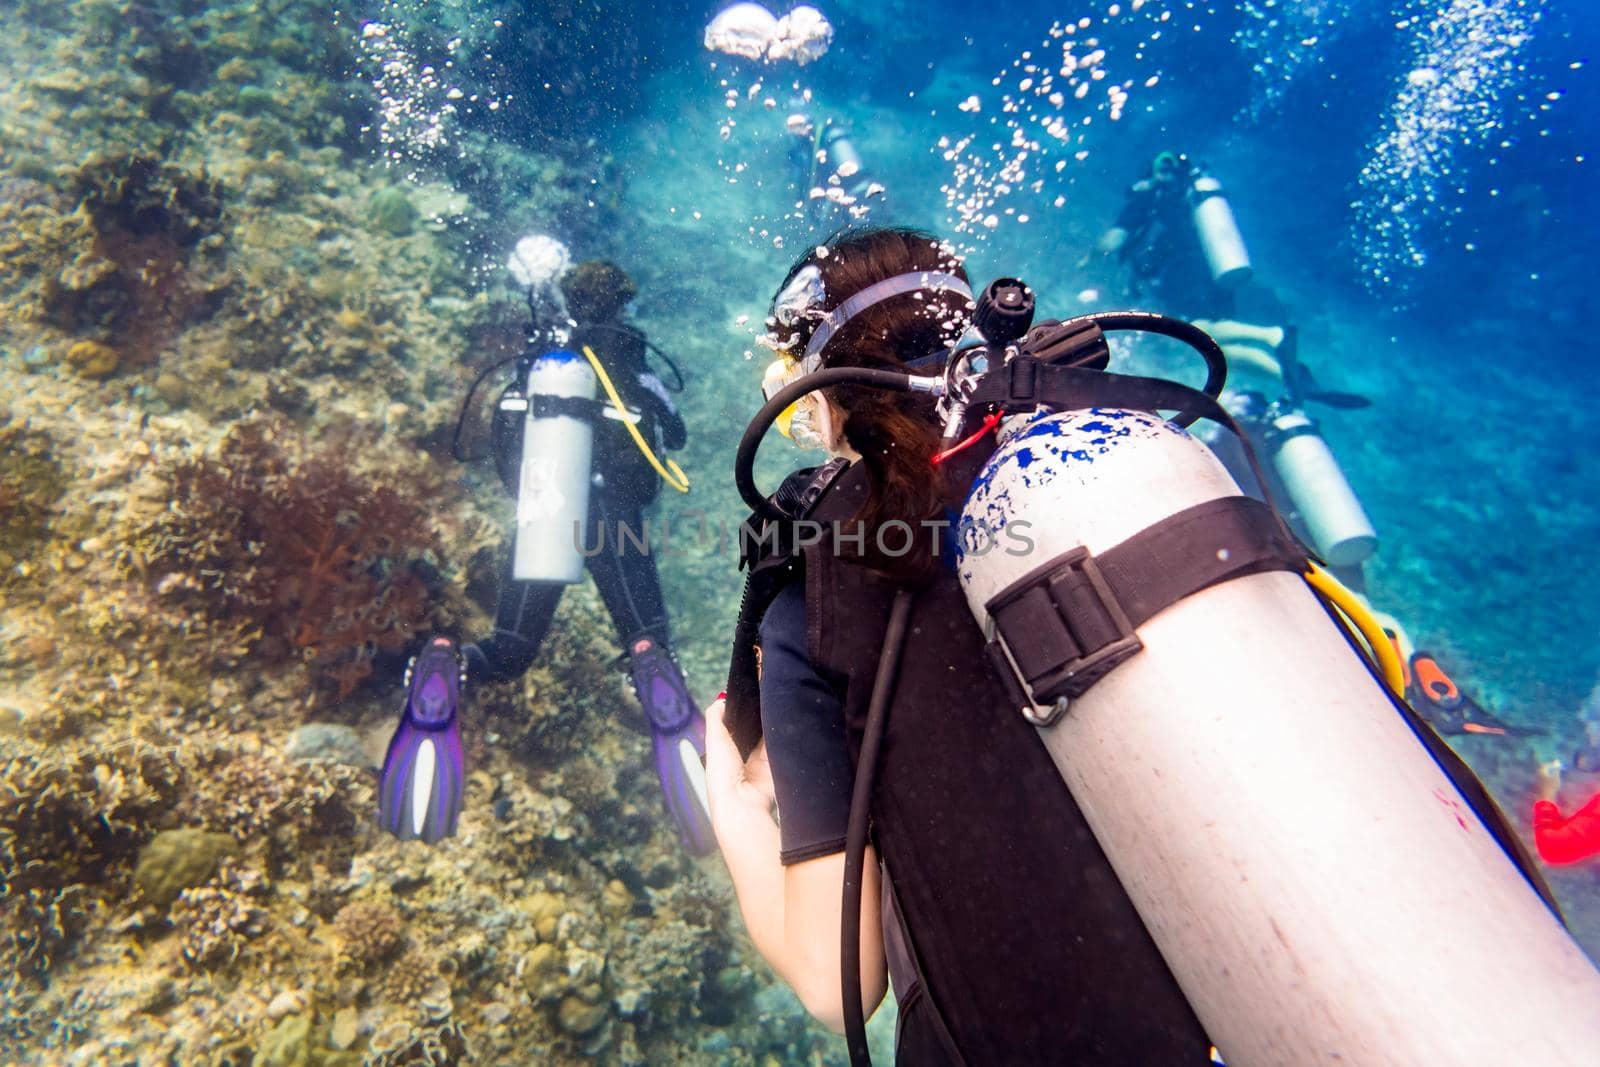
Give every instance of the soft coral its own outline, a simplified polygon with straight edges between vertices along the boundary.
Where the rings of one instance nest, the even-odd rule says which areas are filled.
[[[262,654],[297,655],[324,667],[344,697],[368,674],[375,651],[400,648],[425,621],[428,597],[416,566],[437,541],[420,491],[407,493],[354,467],[352,442],[313,453],[280,421],[265,420],[240,424],[226,438],[217,457],[185,461],[170,471],[171,505],[158,524],[158,571],[186,573],[198,581],[203,609],[219,618],[247,614],[269,640],[257,643]]]

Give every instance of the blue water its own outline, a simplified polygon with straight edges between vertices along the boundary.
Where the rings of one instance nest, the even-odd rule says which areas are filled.
[[[449,434],[471,375],[519,345],[524,300],[504,268],[518,236],[545,233],[583,258],[615,259],[639,282],[631,319],[682,366],[691,496],[657,505],[674,532],[712,528],[660,566],[681,660],[697,697],[722,689],[741,579],[725,532],[744,515],[730,476],[737,436],[761,402],[763,317],[790,262],[846,220],[915,225],[952,241],[974,279],[1023,277],[1048,318],[1130,305],[1125,276],[1093,248],[1158,151],[1183,151],[1221,180],[1255,267],[1256,298],[1300,331],[1300,356],[1325,387],[1371,398],[1365,410],[1312,409],[1381,540],[1365,571],[1367,592],[1492,713],[1542,734],[1451,739],[1525,834],[1542,766],[1560,760],[1563,811],[1600,790],[1577,757],[1600,752],[1600,515],[1593,242],[1600,229],[1600,8],[1581,3],[1466,0],[1016,3],[999,8],[905,0],[824,4],[832,43],[815,62],[755,60],[706,48],[713,3],[583,5],[411,0],[49,4],[24,0],[0,49],[0,357],[0,499],[18,521],[0,544],[0,694],[10,791],[47,815],[0,824],[3,933],[20,960],[0,1034],[5,1062],[293,1062],[295,1041],[384,1064],[467,1037],[482,1062],[843,1062],[841,1044],[807,1022],[746,942],[718,861],[688,861],[662,824],[646,739],[630,730],[609,625],[591,588],[571,592],[526,687],[489,689],[463,717],[470,771],[461,835],[432,851],[379,838],[371,825],[371,769],[318,783],[355,812],[343,823],[292,803],[307,781],[272,756],[306,720],[381,735],[394,710],[399,665],[363,649],[352,684],[247,612],[228,620],[174,597],[194,575],[144,573],[148,525],[168,504],[152,479],[270,411],[282,433],[425,501],[427,623],[471,633],[488,624],[510,514],[492,470],[449,459]],[[217,181],[222,208],[190,235],[159,210],[112,217],[97,161],[148,157]],[[171,917],[149,913],[132,888],[135,857],[157,832],[182,827],[232,833],[243,857],[194,883]],[[831,123],[849,138],[872,190],[828,209],[829,173],[797,166],[797,128]],[[1600,957],[1600,860],[1548,873],[1581,944]],[[357,963],[340,947],[365,914],[359,900],[409,930],[391,956]],[[88,854],[37,880],[12,870],[18,832]],[[1199,380],[1182,354],[1157,343],[1116,343],[1117,366]],[[806,459],[773,438],[757,466],[763,486]],[[113,370],[91,370],[86,340],[116,349]],[[218,953],[193,949],[209,922],[227,924]]]

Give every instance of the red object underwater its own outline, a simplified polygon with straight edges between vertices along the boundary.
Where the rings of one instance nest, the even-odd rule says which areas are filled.
[[[1533,823],[1537,851],[1545,862],[1554,865],[1564,865],[1576,863],[1600,853],[1600,793],[1597,793],[1569,817],[1563,817],[1555,803],[1543,799],[1534,804]]]

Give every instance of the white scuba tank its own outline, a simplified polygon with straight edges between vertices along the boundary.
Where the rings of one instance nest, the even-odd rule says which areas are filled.
[[[1315,422],[1302,410],[1289,410],[1272,419],[1266,435],[1272,463],[1321,557],[1334,566],[1353,566],[1366,560],[1377,550],[1377,533]]]
[[[1222,286],[1233,288],[1244,284],[1253,275],[1253,269],[1242,237],[1230,206],[1222,193],[1221,183],[1210,174],[1203,174],[1195,179],[1191,187],[1192,218],[1199,241],[1215,281]]]
[[[1194,1009],[1230,1067],[1318,1064],[1421,1065],[1590,1064],[1600,1048],[1600,975],[1506,856],[1378,687],[1302,578],[1280,570],[1223,582],[1169,606],[1137,628],[1143,645],[1038,732]],[[1147,413],[1100,409],[1008,419],[999,449],[977,479],[963,511],[957,572],[984,633],[994,632],[984,604],[1018,578],[1079,545],[1099,554],[1175,512],[1239,491],[1214,454],[1188,433]]]
[[[560,349],[543,354],[531,364],[526,383],[527,408],[518,485],[513,576],[516,580],[573,583],[582,579],[585,561],[582,550],[591,479],[593,427],[591,420],[570,412],[540,411],[540,396],[592,401],[596,396],[597,376],[582,355]]]

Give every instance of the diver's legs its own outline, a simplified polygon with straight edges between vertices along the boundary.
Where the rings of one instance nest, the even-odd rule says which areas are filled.
[[[668,644],[670,635],[660,584],[652,554],[621,534],[619,527],[628,526],[643,540],[642,508],[622,505],[596,493],[598,517],[607,539],[605,549],[590,558],[587,563],[629,659],[630,676],[642,708],[650,724],[655,767],[669,813],[677,825],[681,841],[693,855],[706,855],[716,847],[704,798],[703,763],[705,748],[705,723]]]
[[[646,636],[664,645],[670,643],[670,632],[663,597],[652,551],[655,546],[647,544],[642,510],[635,506],[624,506],[609,500],[603,491],[595,494],[591,520],[598,519],[605,548],[588,559],[588,568],[615,627],[619,641],[626,650],[638,639]],[[628,539],[622,532],[624,528],[633,532],[639,542]]]
[[[512,562],[508,559],[501,588],[493,633],[480,641],[463,646],[462,652],[467,661],[469,677],[494,681],[507,681],[520,677],[533,665],[549,627],[564,587],[561,583],[518,581],[512,575]]]

